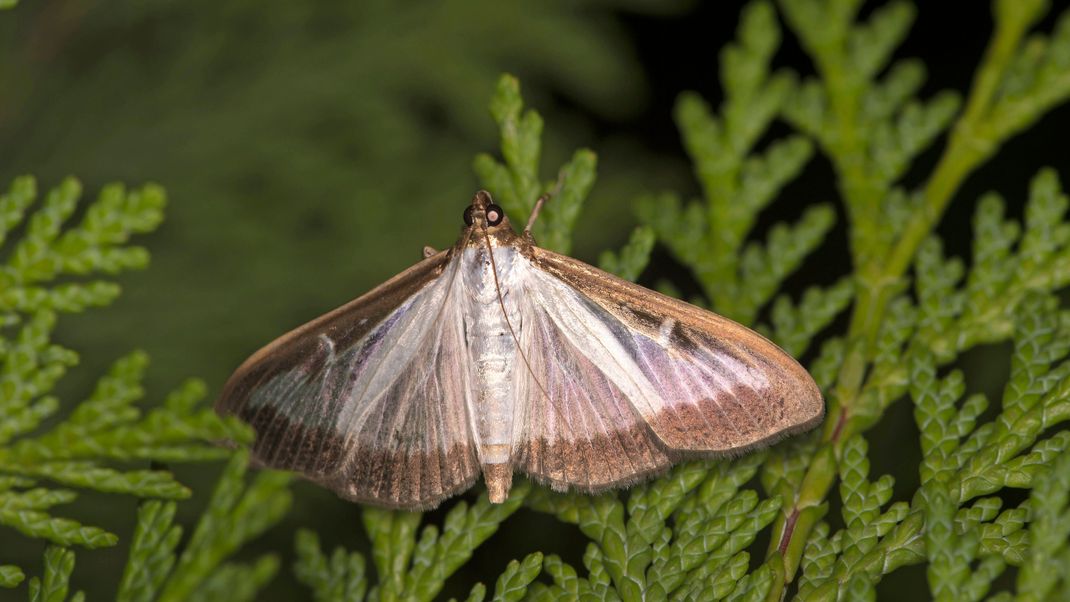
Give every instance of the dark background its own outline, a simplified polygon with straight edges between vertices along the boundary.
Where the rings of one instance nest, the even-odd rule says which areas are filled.
[[[153,252],[152,268],[120,277],[125,293],[112,307],[62,319],[55,338],[82,354],[82,365],[66,378],[59,392],[70,405],[83,398],[109,363],[134,348],[146,349],[154,359],[146,383],[152,404],[188,375],[205,378],[213,395],[239,361],[273,337],[358,295],[417,260],[422,246],[448,247],[459,230],[461,213],[478,183],[470,167],[475,152],[497,150],[497,132],[486,107],[500,72],[518,75],[527,104],[542,113],[546,123],[543,177],[550,178],[575,147],[587,146],[599,153],[599,179],[576,229],[573,255],[592,262],[600,250],[621,245],[636,222],[631,207],[640,193],[672,189],[690,196],[699,193],[670,115],[674,100],[682,90],[697,90],[715,104],[719,101],[717,53],[734,35],[741,2],[598,1],[297,3],[132,1],[128,2],[25,1],[16,10],[0,14],[0,184],[21,173],[35,174],[43,191],[70,173],[82,179],[90,197],[106,182],[160,182],[169,192],[168,220],[158,231],[139,240]],[[939,229],[951,254],[968,254],[971,209],[981,192],[999,190],[1017,216],[1030,178],[1044,164],[1070,175],[1066,146],[1070,112],[1063,107],[1011,142],[963,186]],[[943,89],[967,90],[992,28],[987,3],[924,3],[898,57],[921,57],[930,71],[923,98]],[[242,553],[244,557],[274,549],[284,557],[284,567],[263,598],[290,599],[308,596],[289,571],[295,528],[314,528],[325,544],[364,548],[358,508],[301,482],[290,517]],[[522,509],[449,581],[446,594],[462,597],[477,579],[491,584],[507,561],[534,550],[557,553],[580,568],[584,539],[575,529]],[[909,499],[917,484],[917,444],[909,406],[900,402],[870,437],[874,477],[887,471],[897,477],[896,499]],[[819,155],[761,218],[756,236],[778,221],[795,218],[808,203],[838,198],[832,168]],[[73,584],[96,599],[112,597],[127,552],[123,547],[79,553]],[[830,282],[850,270],[840,209],[840,225],[800,273],[788,282],[792,292],[812,282]],[[71,507],[70,513],[129,538],[136,499],[85,494],[93,502]],[[997,396],[1007,372],[1004,346],[974,351],[963,360],[971,387]],[[176,466],[180,478],[195,488],[195,498],[180,505],[180,519],[192,526],[220,466]],[[924,569],[915,566],[885,579],[880,592],[891,599],[924,591]],[[39,571],[41,544],[6,536],[1,559]],[[642,282],[670,279],[686,292],[698,291],[660,247]],[[813,67],[788,32],[775,63],[809,75]],[[906,177],[917,184],[929,173],[943,144],[941,138]],[[777,124],[771,137],[789,131]],[[1053,14],[1039,28],[1050,31]]]

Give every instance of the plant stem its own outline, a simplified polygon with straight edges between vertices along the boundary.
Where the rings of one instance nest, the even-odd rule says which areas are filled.
[[[848,333],[852,348],[838,377],[831,400],[822,443],[795,492],[795,501],[775,523],[769,554],[781,553],[784,564],[783,581],[776,583],[768,599],[779,599],[797,571],[803,552],[803,544],[824,513],[825,499],[835,482],[841,442],[855,434],[850,411],[861,390],[874,342],[887,307],[919,247],[935,226],[955,193],[969,174],[998,149],[999,145],[1011,132],[991,126],[991,106],[1000,83],[1029,26],[1044,12],[1044,3],[1039,0],[1010,1],[998,0],[995,4],[996,30],[974,81],[965,111],[955,125],[947,146],[925,187],[921,204],[916,208],[903,231],[887,254],[870,259],[859,267],[859,287]],[[845,195],[855,187],[854,178],[843,172]],[[863,199],[848,198],[848,206]],[[854,222],[862,216],[852,215]]]

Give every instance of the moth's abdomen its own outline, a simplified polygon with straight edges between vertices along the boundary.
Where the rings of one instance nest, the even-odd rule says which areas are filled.
[[[510,463],[515,412],[514,377],[518,349],[512,333],[521,329],[519,310],[511,293],[516,253],[513,248],[495,248],[493,264],[485,249],[470,249],[465,250],[461,274],[465,280],[465,322],[466,340],[473,373],[476,415],[474,419],[479,441],[479,456],[492,501],[507,496],[512,474]]]

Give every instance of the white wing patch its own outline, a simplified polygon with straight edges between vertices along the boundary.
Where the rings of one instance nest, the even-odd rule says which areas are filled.
[[[294,465],[299,459],[281,456],[305,451],[314,465],[296,467],[350,499],[406,508],[432,507],[444,498],[470,486],[479,474],[470,413],[472,390],[467,355],[456,351],[464,348],[464,328],[460,308],[460,278],[455,278],[458,262],[452,262],[438,279],[408,298],[377,325],[347,349],[338,349],[328,332],[318,334],[316,352],[305,358],[305,364],[280,373],[251,390],[247,406],[250,412],[246,419],[257,425],[259,412],[270,412],[275,423],[289,425],[281,435],[258,438],[264,442],[257,455],[272,466]]]
[[[526,291],[530,299],[545,313],[568,341],[604,372],[607,378],[621,390],[645,419],[652,420],[674,404],[694,404],[702,400],[715,400],[716,404],[733,403],[740,397],[750,397],[763,391],[768,385],[768,380],[762,372],[725,349],[699,348],[688,350],[670,344],[671,335],[678,322],[668,317],[661,324],[655,338],[627,326],[579,292],[547,273],[531,269],[532,283]]]
[[[661,346],[667,349],[671,347],[670,338],[677,321],[672,318],[665,318],[659,326],[657,341]]]

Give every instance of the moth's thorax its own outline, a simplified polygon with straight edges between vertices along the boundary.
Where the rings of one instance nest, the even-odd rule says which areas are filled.
[[[514,376],[517,356],[514,334],[518,337],[522,326],[516,289],[517,261],[525,261],[514,246],[492,247],[491,253],[484,247],[468,247],[462,251],[461,276],[463,280],[466,341],[470,358],[477,414],[474,418],[480,444],[480,456],[482,464],[500,464],[509,463],[515,414],[514,401]]]
[[[493,248],[514,247],[526,254],[530,254],[530,249],[534,243],[530,236],[517,234],[513,229],[507,217],[495,226],[487,226],[479,223],[468,227],[464,230],[458,244],[459,249],[487,248],[488,244]]]

